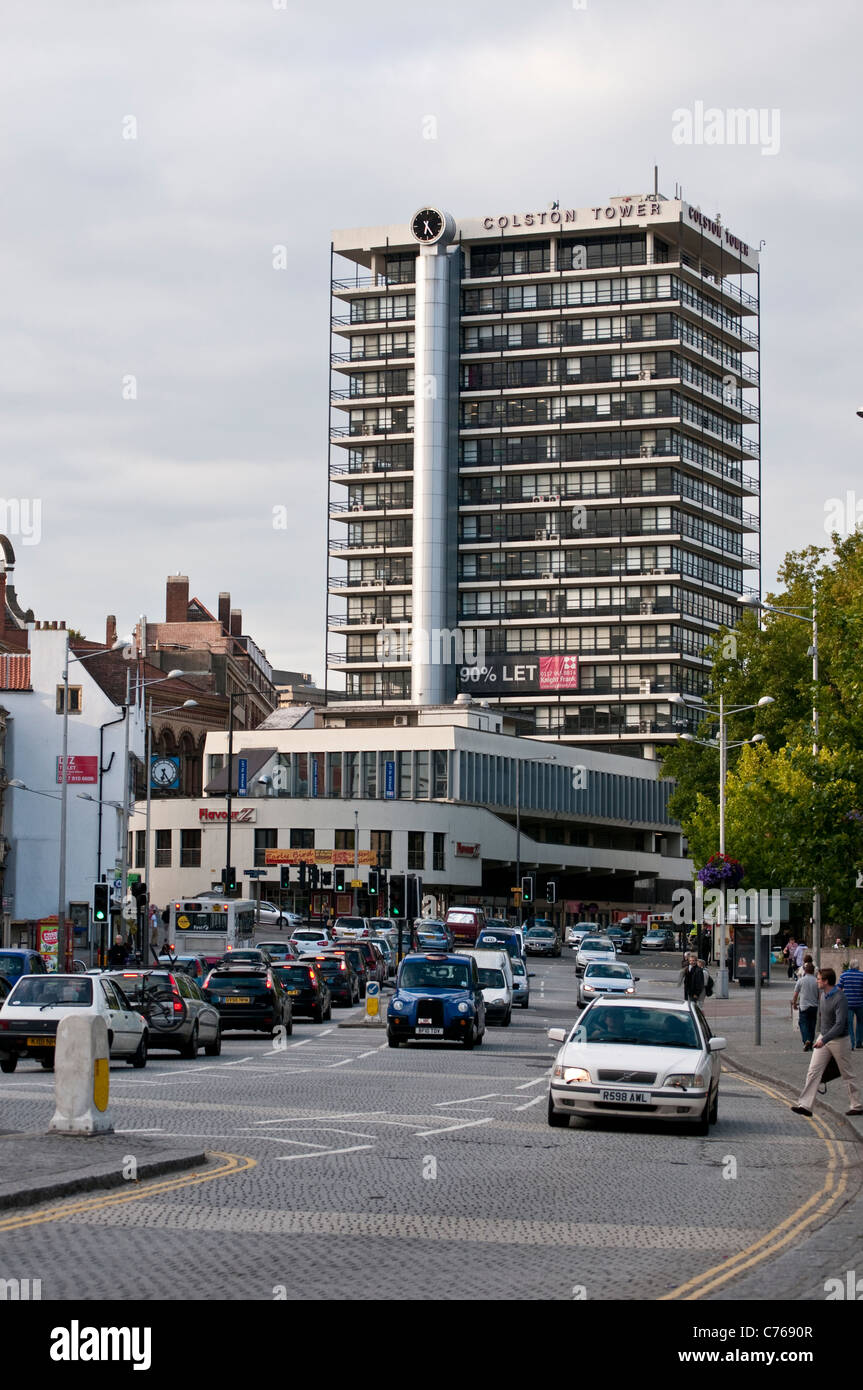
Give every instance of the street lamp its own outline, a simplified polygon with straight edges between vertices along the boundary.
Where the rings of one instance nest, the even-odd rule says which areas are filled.
[[[727,751],[729,747],[741,746],[745,743],[763,742],[764,735],[755,735],[750,739],[728,745],[726,734],[726,717],[730,715],[768,706],[774,702],[774,697],[764,695],[756,703],[725,708],[724,695],[720,694],[718,710],[704,705],[700,698],[697,705],[718,720],[718,740],[701,740],[690,734],[678,735],[682,741],[700,743],[705,746],[714,747],[718,746],[720,755],[719,792],[719,853],[725,855]],[[717,998],[728,999],[728,976],[726,960],[727,940],[724,906],[720,913],[720,963]],[[676,694],[670,697],[670,702],[682,706],[694,703],[682,695]],[[759,949],[759,967],[756,971],[756,982],[760,987],[760,953]],[[760,932],[756,928],[756,948],[760,947]]]
[[[63,723],[61,769],[59,878],[58,884],[58,966],[62,956],[65,973],[72,973],[72,944],[68,934],[66,910],[66,832],[68,797],[68,739],[69,717],[69,666],[71,662],[83,662],[97,656],[129,648],[133,645],[134,639],[132,635],[117,639],[110,647],[71,658],[69,630],[65,628],[64,668],[63,673]],[[127,671],[126,741],[128,747],[128,675]]]
[[[813,705],[812,716],[813,738],[813,758],[817,758],[819,750],[819,716],[817,698],[819,674],[817,606],[817,596],[813,583],[813,601],[811,606],[784,608],[756,601],[755,606],[766,612],[784,616],[811,624],[812,632],[812,642],[806,653],[812,660]],[[820,968],[821,932],[821,898],[820,889],[816,886],[813,890],[812,922],[813,930],[812,952],[816,968]]]

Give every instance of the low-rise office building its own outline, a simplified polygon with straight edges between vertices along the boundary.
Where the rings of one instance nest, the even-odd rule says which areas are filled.
[[[246,897],[258,881],[262,897],[316,913],[350,910],[349,893],[338,899],[331,884],[299,886],[300,864],[315,865],[324,878],[338,866],[346,867],[348,883],[358,862],[359,907],[375,908],[365,897],[369,866],[421,876],[427,911],[436,913],[467,897],[501,913],[514,904],[512,890],[523,876],[535,874],[538,906],[544,908],[546,879],[557,881],[557,913],[591,911],[599,920],[630,908],[670,909],[672,889],[692,881],[681,830],[667,810],[671,784],[661,781],[656,761],[565,746],[550,751],[547,744],[508,732],[503,713],[461,699],[455,706],[411,707],[395,715],[342,704],[301,712],[277,711],[257,729],[234,736],[229,776],[227,732],[209,732],[205,745],[205,796],[152,803],[151,898],[160,904],[210,888],[228,865],[235,867]],[[279,897],[282,866],[291,868],[291,895]]]

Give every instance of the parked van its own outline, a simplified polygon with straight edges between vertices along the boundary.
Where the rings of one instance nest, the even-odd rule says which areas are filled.
[[[445,922],[446,927],[450,930],[455,941],[462,941],[475,942],[478,934],[485,927],[486,917],[483,909],[476,907],[459,907],[450,907],[447,912]]]
[[[487,1023],[499,1023],[507,1027],[511,1021],[513,1001],[513,979],[510,959],[507,951],[466,948],[459,953],[470,956],[476,960],[480,984],[485,1004],[486,1018]]]

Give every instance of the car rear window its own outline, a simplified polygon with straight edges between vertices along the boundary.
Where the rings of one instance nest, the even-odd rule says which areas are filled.
[[[338,959],[316,962],[317,966],[321,973],[328,976],[343,973],[347,973],[347,968],[344,962]]]
[[[166,972],[153,972],[147,975],[131,972],[123,972],[115,976],[110,977],[114,983],[119,985],[132,1005],[142,1004],[147,1001],[172,999],[173,995],[170,975]]]
[[[592,951],[605,951],[613,948],[613,943],[609,941],[596,938],[585,938],[581,944],[582,951],[594,950]]]
[[[87,1007],[93,1003],[92,979],[77,977],[73,978],[53,975],[23,975],[19,980],[7,1001],[9,1007],[20,1006],[72,1006]]]
[[[469,911],[448,911],[446,920],[448,924],[452,923],[461,924],[473,924],[476,920],[476,914]]]
[[[283,967],[278,970],[278,975],[281,981],[285,982],[289,981],[296,984],[301,984],[308,983],[310,979],[312,967],[296,965]]]
[[[267,975],[265,971],[255,972],[230,971],[224,974],[219,973],[211,976],[208,986],[210,990],[232,993],[238,988],[247,989],[258,989],[265,988],[267,984]]]

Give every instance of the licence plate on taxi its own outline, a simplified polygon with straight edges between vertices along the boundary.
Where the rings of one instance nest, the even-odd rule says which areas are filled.
[[[291,989],[287,991],[288,995],[292,996],[296,996],[300,994],[300,989]]]
[[[28,1037],[25,1044],[29,1047],[43,1046],[55,1047],[55,1037]]]
[[[417,1026],[415,1030],[416,1034],[421,1035],[429,1035],[442,1036],[444,1031],[443,1027],[421,1026]]]
[[[622,1089],[614,1090],[602,1090],[600,1094],[601,1101],[622,1104],[649,1104],[651,1100],[650,1092],[630,1091]]]
[[[225,997],[224,1002],[228,1004],[247,1004],[251,1002],[250,997]]]

